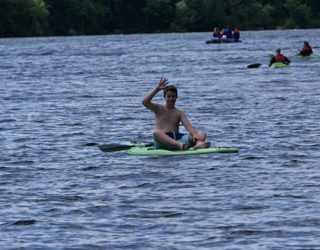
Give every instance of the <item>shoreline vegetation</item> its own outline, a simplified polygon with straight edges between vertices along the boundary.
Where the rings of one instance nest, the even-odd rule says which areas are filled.
[[[137,34],[142,33],[168,33],[212,31],[213,27],[222,28],[227,25],[231,27],[238,27],[242,30],[300,29],[320,28],[320,19],[314,17],[320,16],[320,7],[317,0],[286,0],[282,1],[274,0],[244,0],[240,1],[222,0],[138,0],[132,1],[122,0],[6,0],[0,0],[0,37],[68,36],[77,35]]]

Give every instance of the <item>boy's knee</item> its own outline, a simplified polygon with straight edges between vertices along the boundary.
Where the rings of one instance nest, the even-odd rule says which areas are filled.
[[[199,132],[200,138],[202,141],[206,141],[205,140],[207,136],[207,134],[205,132],[201,131],[202,132]]]
[[[158,138],[159,134],[159,132],[155,131],[153,132],[153,136],[155,139]]]
[[[162,133],[158,131],[154,131],[153,134],[154,139],[159,139],[160,137],[161,139]]]

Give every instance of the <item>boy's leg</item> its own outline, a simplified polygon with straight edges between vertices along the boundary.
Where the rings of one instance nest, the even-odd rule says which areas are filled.
[[[184,147],[182,142],[177,141],[173,139],[164,132],[159,131],[155,131],[153,135],[154,135],[154,139],[163,145],[168,146],[168,148],[181,149],[185,149],[182,147]]]
[[[207,136],[205,132],[200,131],[199,133],[198,131],[198,133],[200,137],[199,136],[198,140],[195,140],[190,134],[189,139],[189,141],[191,145],[191,146],[195,146],[198,143],[205,142],[206,140],[206,136]]]
[[[209,148],[211,145],[211,143],[207,141],[203,142],[199,142],[194,146],[192,147],[195,149],[200,149]]]
[[[199,132],[200,137],[198,141],[197,139],[196,142],[190,135],[190,139],[189,140],[191,144],[194,149],[209,148],[211,145],[211,143],[206,141],[206,133],[201,131],[202,132]]]

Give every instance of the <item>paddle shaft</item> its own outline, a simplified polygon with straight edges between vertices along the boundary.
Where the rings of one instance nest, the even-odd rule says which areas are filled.
[[[115,144],[103,144],[98,146],[99,149],[103,152],[109,152],[120,151],[127,150],[133,147],[144,147],[153,146],[153,143],[137,144],[127,145],[117,144],[113,143]]]

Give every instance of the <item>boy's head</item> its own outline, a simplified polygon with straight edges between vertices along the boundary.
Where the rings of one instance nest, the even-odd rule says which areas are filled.
[[[170,91],[175,93],[176,95],[177,96],[178,96],[177,89],[174,85],[169,85],[163,90],[164,92],[164,97],[166,97],[167,92]]]

